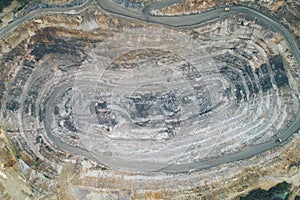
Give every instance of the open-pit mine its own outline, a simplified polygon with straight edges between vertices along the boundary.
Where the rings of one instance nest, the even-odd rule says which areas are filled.
[[[237,4],[211,8],[218,3],[211,1],[205,12],[205,3],[197,14],[188,14],[169,16],[157,11],[171,5],[176,6],[182,1],[134,2],[128,1],[91,0],[52,6],[31,7],[29,13],[24,13],[0,30],[0,71],[1,125],[0,142],[3,152],[0,170],[0,199],[200,199],[251,199],[247,193],[253,189],[262,188],[266,191],[277,184],[288,184],[281,199],[296,198],[299,189],[300,175],[298,171],[300,144],[298,131],[300,126],[299,101],[299,75],[300,53],[296,32],[275,17],[249,5]],[[20,187],[15,193],[11,188],[14,184]]]

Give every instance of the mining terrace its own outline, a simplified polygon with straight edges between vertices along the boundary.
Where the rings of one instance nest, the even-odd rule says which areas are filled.
[[[233,13],[206,22],[185,27],[174,27],[151,23],[110,13],[95,3],[76,14],[41,14],[20,25],[16,30],[3,37],[0,43],[2,54],[0,66],[1,73],[1,120],[4,124],[8,138],[14,148],[23,172],[28,180],[32,180],[35,173],[46,177],[45,182],[54,187],[55,178],[62,175],[62,167],[69,163],[90,162],[106,175],[87,175],[96,178],[104,178],[119,179],[122,175],[123,187],[130,180],[131,186],[145,190],[158,190],[161,184],[166,190],[175,191],[179,190],[169,181],[176,180],[179,187],[188,187],[203,183],[195,177],[217,172],[222,166],[241,162],[246,166],[251,165],[247,159],[254,159],[250,151],[256,149],[259,156],[267,150],[275,151],[290,138],[281,138],[280,134],[291,125],[299,112],[299,65],[287,41],[282,34],[254,16],[243,13]],[[122,187],[117,184],[110,185],[107,181],[101,188]],[[273,140],[272,148],[264,149],[264,145]],[[53,190],[48,188],[44,192]]]

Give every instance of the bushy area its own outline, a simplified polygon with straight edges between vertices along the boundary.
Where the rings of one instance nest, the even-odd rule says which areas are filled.
[[[32,0],[16,0],[23,6],[24,6],[30,2]]]
[[[264,190],[260,188],[252,191],[250,193],[243,197],[240,197],[240,200],[260,200],[264,199],[269,200],[287,200],[290,192],[291,185],[286,182],[283,182],[276,185],[268,190]]]
[[[0,3],[0,12],[2,12],[5,7],[9,6],[12,2],[14,0],[1,0]]]
[[[0,0],[0,12],[2,12],[4,8],[10,5],[12,5],[10,4],[14,1],[12,0]],[[21,5],[22,7],[26,5],[26,4],[30,2],[30,0],[17,0]]]

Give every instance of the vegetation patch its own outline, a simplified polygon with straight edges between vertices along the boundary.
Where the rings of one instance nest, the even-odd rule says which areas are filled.
[[[287,200],[290,192],[291,185],[286,182],[281,182],[283,183],[279,183],[273,187],[268,190],[264,190],[260,188],[252,191],[245,196],[244,197],[240,197],[240,200],[259,200],[263,199],[278,200]]]
[[[0,3],[0,12],[2,12],[4,8],[10,5],[11,5],[11,4],[13,0],[1,0]]]
[[[4,8],[10,6],[13,1],[14,0],[1,0],[0,3],[0,12],[2,12]],[[17,0],[17,2],[19,2],[21,6],[21,8],[22,8],[29,3],[30,3],[30,0]]]

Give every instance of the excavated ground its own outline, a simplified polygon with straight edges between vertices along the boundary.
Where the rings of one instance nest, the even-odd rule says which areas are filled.
[[[219,175],[210,180],[202,177],[213,177],[219,170],[226,171],[225,179],[246,171],[255,163],[264,163],[263,159],[255,158],[192,173],[165,174],[162,169],[169,166],[193,163],[197,161],[214,159],[241,151],[248,147],[263,143],[273,138],[290,123],[299,110],[299,95],[298,68],[285,40],[280,35],[251,18],[243,15],[234,15],[229,18],[220,19],[192,29],[172,29],[103,15],[97,10],[91,8],[79,15],[45,15],[25,24],[1,41],[2,52],[6,52],[1,59],[1,119],[5,125],[7,136],[16,150],[16,158],[27,181],[32,185],[35,195],[40,196],[57,193],[63,199],[90,197],[104,199],[108,197],[142,199],[143,197],[160,199],[174,197],[181,198],[180,189],[186,191],[186,198],[201,194],[201,186],[205,184],[209,188],[222,179]],[[279,153],[274,150],[273,154],[265,153],[271,162]],[[16,34],[23,34],[21,40]],[[94,190],[86,189],[93,186]]]

